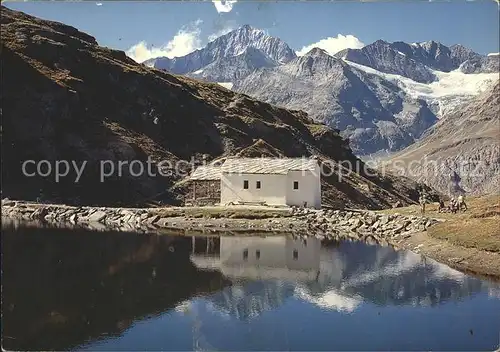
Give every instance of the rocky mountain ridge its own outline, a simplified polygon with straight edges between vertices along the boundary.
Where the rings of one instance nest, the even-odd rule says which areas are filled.
[[[155,58],[145,61],[144,64],[160,69],[164,69],[177,74],[183,74],[192,73],[223,58],[229,58],[243,54],[249,48],[253,48],[262,51],[269,59],[277,64],[285,63],[295,58],[296,54],[287,44],[278,38],[267,35],[264,31],[246,25],[236,30],[221,36],[210,42],[203,48],[195,51],[182,57],[171,58],[165,57]]]
[[[342,131],[344,137],[348,138],[355,154],[368,154],[382,150],[397,150],[410,144],[438,120],[436,116],[424,99],[416,99],[406,93],[395,84],[376,75],[365,72],[319,49],[314,49],[284,65],[255,71],[233,86],[233,90],[245,93],[276,105],[307,111],[318,120]]]
[[[432,41],[410,44],[403,42],[399,42],[389,43],[383,40],[379,40],[360,49],[346,49],[334,55],[349,61],[353,62],[376,69],[382,72],[397,74],[412,79],[417,82],[426,83],[430,83],[438,79],[431,71],[436,70],[444,72],[449,72],[460,68],[461,65],[469,61],[488,60],[493,62],[495,58],[481,55],[461,45],[453,45],[448,47],[438,42]],[[484,73],[497,72],[498,70],[491,71],[490,67],[485,67],[474,72],[468,70],[462,71],[465,73]]]
[[[277,66],[276,62],[271,59],[262,51],[252,47],[247,47],[244,52],[238,55],[230,57],[223,57],[218,59],[201,69],[187,74],[187,76],[198,79],[215,82],[233,82],[247,76],[257,69]]]
[[[222,84],[226,87],[270,103],[289,108],[304,110],[313,118],[341,131],[342,135],[350,140],[350,144],[356,154],[363,156],[382,152],[396,152],[413,143],[445,113],[469,101],[479,92],[484,91],[495,77],[496,72],[500,72],[498,56],[483,56],[461,45],[446,46],[434,41],[410,44],[402,42],[389,43],[379,40],[360,49],[345,49],[332,56],[317,47],[301,57],[297,57],[284,42],[249,26],[244,26],[217,39],[202,49],[181,58],[168,59],[164,58],[153,59],[145,63],[171,72]],[[196,71],[177,67],[173,62],[188,62],[197,61]],[[205,65],[193,57],[214,57],[213,52],[221,53]],[[269,46],[262,43],[274,43]]]
[[[493,88],[485,92],[461,109],[445,116],[435,125],[426,132],[422,139],[413,145],[396,154],[382,164],[387,167],[392,171],[432,185],[445,194],[454,195],[462,193],[470,195],[500,194],[500,83],[498,80]]]

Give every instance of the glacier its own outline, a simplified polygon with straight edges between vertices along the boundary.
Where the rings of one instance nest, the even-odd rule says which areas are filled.
[[[376,75],[384,79],[393,83],[403,90],[406,94],[415,99],[422,99],[426,101],[429,106],[437,106],[436,116],[439,118],[455,109],[474,97],[489,89],[498,79],[498,73],[486,73],[468,74],[464,73],[458,69],[448,72],[433,70],[430,71],[437,77],[436,81],[429,83],[421,83],[400,75],[381,72],[373,68],[342,59],[347,64],[359,70]]]

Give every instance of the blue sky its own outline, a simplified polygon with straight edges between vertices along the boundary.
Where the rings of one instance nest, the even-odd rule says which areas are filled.
[[[227,7],[228,12],[219,12],[212,2],[153,2],[101,1],[63,2],[56,1],[44,2],[3,2],[7,7],[43,18],[59,21],[73,26],[94,36],[101,45],[126,51],[134,47],[129,53],[141,59],[166,53],[170,56],[179,56],[205,45],[209,39],[245,24],[266,30],[272,35],[280,37],[296,50],[321,43],[332,51],[346,47],[359,47],[377,40],[416,42],[434,40],[449,45],[460,43],[482,54],[499,51],[499,8],[497,3],[491,0],[467,1],[463,0],[439,1],[406,0],[379,2],[361,2],[357,1],[325,2],[298,1],[252,2],[241,0]]]

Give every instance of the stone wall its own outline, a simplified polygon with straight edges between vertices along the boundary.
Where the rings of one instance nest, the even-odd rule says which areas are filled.
[[[394,244],[409,237],[413,234],[427,230],[431,226],[439,222],[441,220],[420,216],[407,216],[399,214],[393,214],[389,215],[377,213],[372,211],[363,211],[323,210],[317,211],[309,209],[299,208],[293,208],[292,212],[295,218],[305,221],[308,233],[315,233],[321,237],[337,239],[347,238],[382,244]]]
[[[189,233],[194,230],[221,233],[229,231],[265,232],[281,232],[303,237],[314,236],[321,239],[341,240],[345,239],[358,240],[386,245],[393,245],[415,234],[426,230],[431,226],[439,222],[439,220],[427,217],[395,214],[387,215],[371,211],[343,210],[316,210],[308,208],[299,208],[293,207],[288,215],[284,217],[271,217],[254,219],[221,217],[222,213],[203,217],[192,217],[182,213],[182,209],[194,209],[189,207],[179,208],[179,215],[166,217],[164,208],[117,208],[95,207],[76,207],[60,205],[38,204],[19,202],[3,199],[2,204],[2,217],[19,220],[38,221],[43,223],[60,224],[64,223],[95,228],[102,230],[122,230],[138,232],[153,232],[160,229],[177,229]]]
[[[194,181],[190,181],[188,187],[188,191],[186,195],[185,201],[185,205],[200,206],[208,205],[212,205],[220,203],[221,193],[220,184],[220,180],[198,180]]]

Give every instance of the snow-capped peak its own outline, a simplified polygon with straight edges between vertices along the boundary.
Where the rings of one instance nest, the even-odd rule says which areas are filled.
[[[249,49],[255,49],[260,51],[272,61],[278,64],[284,64],[296,58],[296,53],[285,42],[278,38],[268,35],[265,31],[254,28],[247,24],[237,29],[223,35],[210,42],[203,48],[197,50],[187,55],[173,59],[165,58],[157,58],[146,63],[157,68],[164,69],[179,74],[193,73],[219,60],[238,56],[244,53]]]
[[[257,32],[266,33],[262,30],[251,26],[252,25],[246,24],[235,30],[238,31],[253,32]]]
[[[316,47],[315,47],[312,49],[303,56],[321,56],[325,55],[330,56],[328,52],[323,49]]]
[[[362,65],[343,59],[346,63],[355,68],[364,72],[375,75],[395,84],[403,90],[407,95],[416,99],[424,99],[430,106],[435,105],[439,106],[437,116],[438,118],[442,117],[445,113],[459,106],[469,98],[476,96],[490,88],[494,82],[498,81],[498,73],[489,73],[467,74],[458,69],[449,72],[445,72],[434,70],[431,71],[436,77],[436,81],[429,83],[418,82],[404,76],[382,72],[367,66]]]
[[[285,42],[278,38],[268,35],[265,31],[254,28],[247,24],[216,39],[208,44],[203,50],[213,52],[215,57],[227,57],[236,56],[241,54],[251,47],[260,50],[276,62],[283,63],[290,61],[296,57],[295,53]]]
[[[431,47],[435,45],[440,45],[442,44],[433,40],[429,40],[429,41],[420,42],[419,45],[422,47]]]

